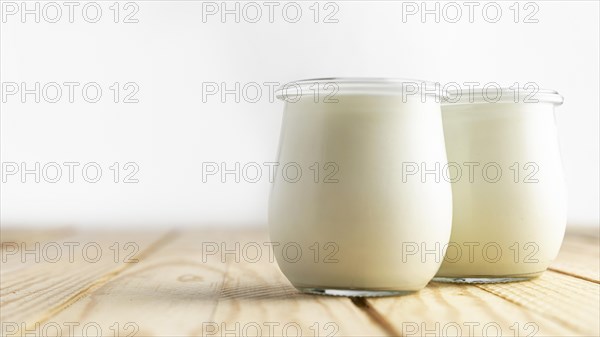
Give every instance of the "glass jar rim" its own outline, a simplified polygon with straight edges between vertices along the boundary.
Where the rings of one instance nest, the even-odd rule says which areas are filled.
[[[403,78],[354,77],[332,77],[328,78],[320,78],[306,79],[289,82],[276,89],[275,96],[281,100],[286,100],[291,96],[318,95],[341,94],[395,95],[408,92],[411,94],[421,94],[429,96],[441,97],[445,97],[445,92],[441,87],[440,83],[422,80]]]
[[[556,105],[561,105],[564,101],[564,97],[554,90],[546,89],[528,88],[520,87],[516,88],[504,87],[492,87],[485,89],[480,88],[474,89],[448,89],[441,104],[446,105],[473,104],[498,103],[550,103]]]

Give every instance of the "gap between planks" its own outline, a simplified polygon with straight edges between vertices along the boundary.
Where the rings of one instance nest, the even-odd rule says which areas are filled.
[[[600,280],[593,279],[593,278],[580,275],[579,275],[575,273],[562,270],[561,269],[550,266],[547,271],[551,271],[568,276],[590,282],[598,284],[600,284]]]
[[[364,312],[374,323],[378,325],[390,336],[396,336],[401,337],[402,335],[386,318],[369,303],[367,298],[361,297],[351,297],[350,299],[352,303]]]

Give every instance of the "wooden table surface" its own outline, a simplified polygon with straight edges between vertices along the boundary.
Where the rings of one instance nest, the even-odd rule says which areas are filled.
[[[265,230],[226,230],[100,231],[5,229],[1,231],[0,318],[3,336],[240,336],[431,336],[435,335],[450,336],[598,336],[600,332],[600,254],[597,228],[568,230],[560,255],[547,272],[536,280],[508,284],[460,285],[431,282],[423,291],[403,296],[363,299],[299,294],[288,282],[271,259],[265,244],[259,259],[256,247],[270,241]]]

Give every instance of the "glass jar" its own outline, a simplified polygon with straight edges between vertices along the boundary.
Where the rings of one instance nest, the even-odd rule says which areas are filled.
[[[484,283],[525,280],[539,276],[557,255],[561,245],[566,225],[566,193],[554,114],[555,106],[562,104],[563,98],[556,91],[505,88],[500,90],[481,91],[466,90],[449,92],[446,101],[442,106],[446,146],[450,165],[453,199],[453,224],[451,238],[444,261],[434,280],[440,281]]]
[[[351,296],[375,296],[399,294],[421,289],[433,278],[443,259],[442,247],[448,243],[451,227],[451,185],[433,178],[422,181],[417,171],[422,163],[434,167],[447,162],[443,136],[440,96],[434,84],[420,81],[381,79],[347,79],[333,78],[301,81],[287,84],[277,91],[277,97],[285,101],[276,173],[270,196],[269,224],[274,253],[280,269],[297,289],[310,293]],[[429,249],[429,255],[422,250]]]

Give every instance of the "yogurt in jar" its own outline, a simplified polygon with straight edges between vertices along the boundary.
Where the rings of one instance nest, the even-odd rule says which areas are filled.
[[[436,280],[463,282],[492,282],[520,280],[536,277],[545,271],[560,249],[566,225],[566,192],[555,121],[554,108],[562,103],[562,97],[555,91],[539,91],[534,94],[527,94],[525,90],[503,89],[497,94],[492,95],[494,103],[486,99],[486,93],[481,91],[464,91],[450,92],[448,98],[456,101],[444,103],[442,108],[446,147],[449,161],[455,168],[452,176],[453,206],[453,224],[451,238],[444,261],[436,276]]]
[[[426,82],[417,81],[370,79],[323,79],[297,82],[278,92],[278,97],[286,102],[283,118],[278,157],[278,169],[270,196],[269,218],[270,234],[279,267],[293,285],[305,292],[349,296],[374,296],[395,294],[422,289],[437,272],[443,258],[441,248],[447,244],[450,234],[452,205],[450,182],[422,181],[418,175],[405,176],[402,171],[406,163],[446,163],[439,95],[423,93]],[[422,249],[438,250],[437,254],[426,254]],[[296,181],[298,169],[303,173]]]

